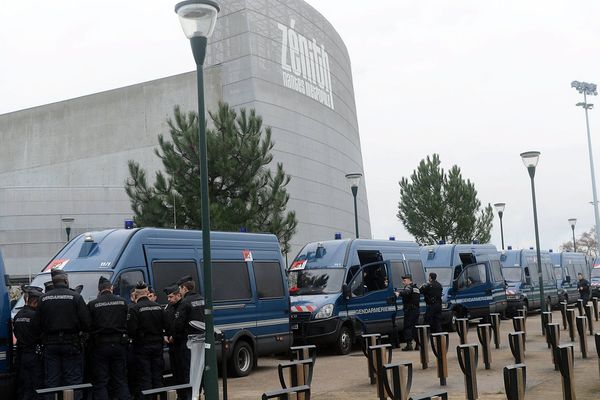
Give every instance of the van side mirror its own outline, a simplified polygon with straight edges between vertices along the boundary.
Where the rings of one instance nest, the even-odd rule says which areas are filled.
[[[459,287],[458,285],[458,281],[456,278],[452,283],[452,287],[453,291],[457,292]]]
[[[350,286],[346,285],[348,284],[343,284],[342,289],[342,293],[345,299],[350,299],[352,295]]]

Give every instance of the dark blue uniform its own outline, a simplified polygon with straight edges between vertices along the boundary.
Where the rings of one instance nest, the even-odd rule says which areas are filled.
[[[588,303],[590,295],[590,285],[588,281],[584,278],[578,280],[577,284],[577,288],[579,291],[580,297],[583,301],[584,307]]]
[[[424,318],[426,324],[430,325],[431,331],[433,333],[437,333],[442,331],[441,324],[442,302],[443,287],[435,280],[431,280],[430,283],[425,284],[421,288],[427,306]]]
[[[188,334],[189,335],[202,333],[189,324],[190,321],[200,321],[204,322],[204,299],[200,294],[193,292],[187,292],[181,302],[175,315],[175,319],[173,325],[173,332],[184,341],[179,346],[182,352],[183,377],[186,377],[186,382],[189,382],[191,355],[190,351],[186,344]]]
[[[26,304],[15,316],[13,320],[14,334],[17,340],[18,388],[18,399],[29,400],[36,399],[37,397],[35,390],[41,387],[43,383],[43,375],[42,360],[38,351],[39,347],[40,334],[39,329],[35,324],[35,309]]]
[[[94,400],[109,400],[108,387],[114,390],[115,397],[121,400],[129,400],[129,391],[126,376],[127,342],[127,320],[128,308],[124,299],[105,290],[96,299],[89,302],[88,307],[91,316],[92,324],[90,332],[91,336],[93,368]]]
[[[419,308],[420,292],[418,286],[411,282],[402,289],[398,290],[398,294],[402,298],[404,314],[404,340],[406,341],[407,345],[406,349],[410,349],[415,335],[415,327],[418,322],[419,314]]]

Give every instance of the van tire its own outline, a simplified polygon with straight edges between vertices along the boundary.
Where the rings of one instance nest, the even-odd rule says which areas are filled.
[[[352,348],[352,331],[348,326],[344,325],[340,329],[340,331],[337,338],[335,347],[338,354],[343,355],[349,354]]]
[[[243,340],[239,340],[235,345],[232,352],[230,360],[230,371],[234,377],[243,377],[248,376],[255,364],[255,356],[252,348],[250,344]]]

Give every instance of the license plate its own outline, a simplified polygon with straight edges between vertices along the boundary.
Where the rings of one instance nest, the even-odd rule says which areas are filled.
[[[291,327],[292,330],[298,330],[299,326],[298,324],[292,324]]]

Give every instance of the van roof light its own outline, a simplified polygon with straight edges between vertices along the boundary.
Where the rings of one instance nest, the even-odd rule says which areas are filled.
[[[87,232],[88,233],[85,233],[84,237],[84,241],[87,242],[92,242],[94,241],[91,233]]]
[[[507,250],[512,250],[512,246],[510,244],[508,247],[507,245]]]
[[[391,241],[395,241],[395,236],[390,236],[389,239]]]
[[[445,240],[439,240],[438,244],[441,245],[445,245],[446,244]]]
[[[342,234],[340,232],[336,232],[334,236],[334,239],[337,240],[341,240],[342,238]]]

